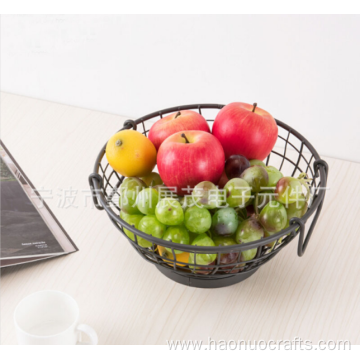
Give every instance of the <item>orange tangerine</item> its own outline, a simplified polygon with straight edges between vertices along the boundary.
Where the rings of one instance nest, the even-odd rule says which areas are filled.
[[[106,157],[111,167],[120,174],[127,177],[141,177],[147,175],[152,171],[156,164],[156,149],[152,142],[145,136],[139,132],[134,130],[123,130],[113,135],[109,140],[106,147]]]
[[[173,253],[170,251],[166,250],[166,248],[161,246],[158,246],[159,255],[163,257],[165,257],[173,261],[162,260],[172,265],[173,265],[174,259]],[[176,254],[176,265],[179,266],[185,266],[188,264],[181,264],[177,262],[188,263],[189,255],[189,253],[187,252],[183,252],[179,254]]]

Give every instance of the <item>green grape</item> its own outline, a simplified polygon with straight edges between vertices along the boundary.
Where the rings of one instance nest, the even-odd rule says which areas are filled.
[[[276,168],[272,166],[266,166],[265,169],[267,171],[268,175],[268,187],[274,188],[279,180],[283,177],[283,174]]]
[[[289,227],[289,223],[292,217],[293,218],[300,218],[306,214],[308,208],[308,204],[303,194],[301,194],[298,200],[292,204],[286,205],[287,221],[285,228]],[[298,228],[296,228],[297,232]]]
[[[226,191],[226,200],[227,204],[231,207],[241,207],[241,208],[245,207],[247,202],[251,199],[251,189],[249,185],[245,180],[239,178],[235,178],[228,181],[223,189]]]
[[[257,248],[252,249],[246,250],[241,253],[240,261],[243,262],[249,261],[254,259],[257,253]]]
[[[172,198],[176,200],[178,200],[178,196],[174,193],[169,190],[164,184],[160,184],[162,185],[157,185],[153,186],[153,189],[157,190],[159,194],[159,198],[162,199],[168,198]]]
[[[286,227],[287,221],[287,213],[285,207],[280,203],[276,201],[270,201],[261,211],[259,216],[259,220],[261,224],[266,231],[274,233],[274,232],[278,232]]]
[[[212,218],[212,229],[213,233],[217,235],[228,236],[234,234],[238,226],[239,221],[238,220],[238,215],[236,211],[232,208],[223,208],[216,211]]]
[[[148,215],[154,215],[156,206],[158,204],[159,198],[159,194],[157,190],[153,188],[149,187],[151,188],[146,188],[144,189],[138,194],[137,199],[137,206],[141,213]]]
[[[196,206],[195,206],[188,208],[185,212],[185,225],[188,230],[194,233],[200,234],[204,233],[210,229],[211,225],[211,216],[210,212],[206,209],[204,208],[200,208]]]
[[[258,221],[253,216],[240,224],[236,232],[235,237],[235,241],[240,244],[247,243],[259,240],[264,237],[264,231]],[[247,261],[251,260],[255,258],[257,252],[257,248],[245,250],[241,253],[241,261]]]
[[[238,227],[236,231],[235,237],[235,241],[239,244],[246,243],[254,241],[259,240],[264,237],[264,230],[261,225],[256,219],[255,217],[250,217],[242,222]]]
[[[184,213],[182,208],[180,202],[175,199],[171,198],[165,198],[160,201],[157,205],[155,211],[156,218],[162,223],[166,225],[173,225],[171,226],[180,225],[184,220]]]
[[[139,215],[135,214],[135,215],[128,214],[123,211],[121,211],[120,214],[120,218],[124,220],[127,223],[132,226],[136,226],[135,227],[137,230],[139,225],[140,220],[145,216],[143,214]],[[125,233],[130,239],[134,241],[134,235],[132,231],[128,230],[124,227],[123,229]]]
[[[179,201],[182,207],[184,212],[185,212],[187,208],[192,207],[195,205],[194,201],[191,195],[185,195],[185,196],[180,198]]]
[[[188,231],[190,239],[190,244],[192,243],[199,234],[189,231]]]
[[[212,240],[210,235],[207,234],[209,233],[204,233],[200,234],[197,234],[197,235],[193,241],[192,240],[191,245],[194,245],[195,239],[198,243],[198,241],[203,240],[209,238]],[[203,246],[205,246],[204,244]]]
[[[258,194],[254,195],[258,197],[257,205],[260,212],[270,201],[274,200],[275,195],[273,190],[263,190],[264,191],[260,191]],[[254,203],[254,208],[255,206],[255,201]]]
[[[276,234],[276,232],[269,232],[265,230],[264,231],[264,236],[265,238],[270,236]]]
[[[166,226],[159,222],[154,215],[148,215],[143,217],[140,221],[138,225],[138,229],[143,232],[154,237],[160,238],[161,239],[163,237],[166,230]],[[138,244],[142,247],[147,248],[152,246],[152,243],[147,240],[140,237],[138,237]]]
[[[233,245],[233,242],[235,245],[238,243],[234,242],[234,235],[230,236],[227,236],[217,235],[213,233],[212,232],[211,236],[207,235],[207,236],[211,237],[214,242],[216,246],[224,246]],[[221,243],[224,243],[224,245],[219,244]],[[217,243],[218,241],[218,245]]]
[[[223,201],[221,197],[221,190],[219,190],[217,186],[212,183],[208,181],[203,181],[196,185],[193,190],[192,194],[193,202],[199,207],[203,207],[209,209],[213,209],[222,205]]]
[[[270,236],[276,233],[277,232],[274,232],[272,233],[265,230],[264,231],[264,236],[265,238]],[[276,240],[274,240],[274,241],[266,245],[268,247],[272,249],[275,245],[276,244]],[[277,244],[281,244],[282,242],[282,238],[280,238],[279,240],[278,238]],[[285,227],[285,228],[289,226],[288,225],[286,226]]]
[[[119,189],[120,194],[119,201],[119,206],[123,212],[124,211],[129,214],[141,214],[141,213],[136,204],[137,196],[146,186],[144,182],[138,178],[134,177],[129,178],[125,178],[121,185]]]
[[[302,194],[302,184],[300,180],[292,177],[282,177],[277,183],[275,190],[275,199],[285,205],[291,204],[297,201],[301,198]]]
[[[294,217],[301,218],[307,212],[308,204],[303,194],[302,193],[299,197],[298,201],[295,202],[288,205],[287,205],[286,209],[287,215],[288,220],[289,220]]]
[[[140,178],[134,177],[128,177],[124,179],[120,187],[132,189],[136,189],[136,187],[138,187],[142,189],[146,187],[146,185]]]
[[[153,172],[141,178],[140,178],[148,187],[151,186],[153,187],[157,185],[162,185],[163,183],[163,182],[159,174],[155,172]]]
[[[232,264],[236,262],[237,262],[238,257],[239,253],[240,252],[232,251],[228,253],[221,253],[220,256],[220,263],[221,265]],[[216,236],[218,237],[214,237],[214,240],[215,246],[230,246],[238,244],[236,243],[232,237]],[[223,267],[222,270],[228,269],[227,268],[227,267]],[[230,270],[233,267],[229,267]]]
[[[208,265],[212,263],[216,260],[217,254],[203,254],[197,253],[196,256],[196,265]],[[216,247],[213,241],[210,237],[205,234],[201,234],[193,241],[191,245],[198,246],[212,246]],[[191,264],[195,264],[195,253],[190,253],[189,258],[189,267],[193,269],[202,269],[194,266],[191,266]]]
[[[248,162],[250,162],[250,166],[252,166],[256,165],[261,166],[265,168],[266,166],[264,162],[259,160],[253,159]]]
[[[248,183],[251,188],[252,192],[257,193],[261,191],[264,188],[268,186],[268,181],[269,179],[268,174],[264,167],[257,165],[253,165],[245,170],[241,175],[240,177]]]
[[[164,240],[170,241],[174,243],[181,244],[189,245],[190,241],[190,237],[188,232],[186,228],[184,226],[180,225],[181,226],[172,226],[168,227],[163,237]],[[174,249],[174,253],[179,254],[183,252],[184,251]],[[166,248],[167,251],[172,253],[172,249],[170,248]]]

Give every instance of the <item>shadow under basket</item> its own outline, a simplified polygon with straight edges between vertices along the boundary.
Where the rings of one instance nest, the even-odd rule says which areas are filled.
[[[255,273],[258,268],[270,260],[296,237],[299,236],[298,243],[298,256],[303,256],[321,211],[325,196],[328,171],[328,164],[320,158],[314,147],[302,135],[281,121],[276,120],[279,131],[278,138],[274,148],[266,159],[265,163],[276,167],[287,176],[297,176],[301,173],[306,173],[311,180],[311,199],[306,214],[300,218],[293,218],[289,220],[289,227],[273,235],[254,242],[232,246],[202,247],[177,244],[153,237],[136,229],[120,218],[119,197],[119,188],[124,178],[116,172],[109,166],[105,154],[106,143],[102,148],[95,162],[93,172],[89,177],[89,182],[95,207],[99,210],[105,210],[111,221],[123,234],[141,257],[145,260],[155,265],[161,273],[174,281],[189,286],[203,288],[215,288],[233,285],[246,279]],[[155,112],[135,120],[126,120],[121,130],[132,129],[140,132],[146,136],[154,122],[170,113],[185,110],[192,110],[197,111],[207,119],[215,119],[217,112],[225,105],[215,104],[197,104],[174,107]],[[211,265],[197,265],[196,260],[198,254],[217,254],[216,260]],[[175,249],[187,253],[194,253],[194,265],[181,261]],[[225,265],[220,263],[220,254],[236,253],[234,262]],[[241,255],[243,251],[256,249],[256,256],[251,260],[244,260]],[[153,245],[147,248],[141,247],[138,241],[139,237],[148,241]],[[159,253],[159,247],[166,247],[166,252]],[[214,120],[207,120],[211,129]],[[305,229],[308,219],[309,223]],[[128,235],[134,238],[133,241]]]

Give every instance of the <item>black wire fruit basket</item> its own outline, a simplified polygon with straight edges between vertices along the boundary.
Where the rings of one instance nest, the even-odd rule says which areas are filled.
[[[322,160],[315,149],[304,136],[281,121],[276,120],[279,132],[277,141],[273,149],[264,162],[276,167],[281,171],[285,169],[292,177],[305,172],[311,180],[311,198],[307,211],[303,217],[289,219],[289,227],[277,233],[257,241],[237,245],[212,247],[196,246],[173,243],[147,234],[130,225],[120,218],[119,197],[119,190],[124,178],[112,169],[107,161],[105,154],[106,144],[102,148],[95,162],[93,171],[88,178],[95,206],[99,210],[105,210],[111,221],[126,238],[143,259],[153,264],[167,277],[179,283],[190,286],[204,288],[214,288],[228,286],[243,281],[255,273],[260,267],[271,259],[298,235],[298,256],[303,256],[321,211],[325,197],[328,169],[327,163]],[[185,110],[196,110],[206,118],[211,128],[215,118],[217,113],[225,105],[215,104],[197,104],[174,107],[155,112],[135,120],[126,120],[121,130],[132,129],[140,132],[146,136],[155,121],[170,113]],[[200,254],[217,254],[216,261],[209,265],[200,265],[196,263],[196,257]],[[192,253],[195,261],[191,264],[183,261],[175,250],[185,253]],[[256,249],[256,256],[251,260],[246,260],[241,256],[244,251]],[[234,259],[230,264],[222,264],[220,260],[222,254],[232,254]],[[139,237],[148,241],[153,245],[147,248],[141,247],[138,241]],[[165,253],[159,251],[160,248],[167,249]],[[127,234],[133,235],[133,241]]]

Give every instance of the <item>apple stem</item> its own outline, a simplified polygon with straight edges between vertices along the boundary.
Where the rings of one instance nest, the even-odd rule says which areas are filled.
[[[178,116],[182,115],[181,114],[180,110],[175,116],[175,120]]]
[[[255,112],[256,106],[257,108],[257,103],[254,103],[253,106],[252,112]]]
[[[117,140],[115,144],[117,146],[121,146],[122,145],[122,141],[121,140]]]
[[[186,143],[190,143],[187,138],[185,134],[183,133],[182,132],[181,137],[183,137],[185,139]]]

